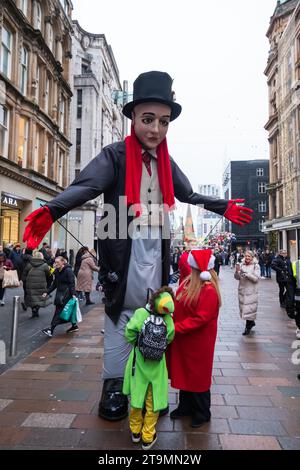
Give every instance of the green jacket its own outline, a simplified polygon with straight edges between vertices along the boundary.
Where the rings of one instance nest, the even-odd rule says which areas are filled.
[[[123,387],[123,394],[131,396],[131,406],[134,408],[143,408],[147,390],[149,384],[152,383],[153,401],[153,411],[155,412],[167,407],[168,403],[168,375],[165,356],[159,361],[144,359],[138,348],[134,347],[131,352],[126,366]],[[138,308],[127,324],[125,332],[125,337],[131,344],[135,345],[138,333],[141,331],[144,321],[150,315],[149,311],[144,308]],[[175,332],[173,320],[170,314],[167,314],[163,317],[167,327],[168,334],[167,339],[169,344],[173,340]],[[135,373],[132,376],[132,367],[134,355],[134,348],[136,353]]]

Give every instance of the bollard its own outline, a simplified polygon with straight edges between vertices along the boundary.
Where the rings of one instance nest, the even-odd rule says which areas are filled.
[[[20,296],[14,296],[13,299],[13,311],[12,328],[11,335],[10,352],[10,356],[15,356],[17,352],[17,345],[18,325],[18,316],[19,312]]]

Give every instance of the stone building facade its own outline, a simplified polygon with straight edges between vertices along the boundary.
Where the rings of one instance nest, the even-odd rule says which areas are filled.
[[[70,160],[70,181],[72,181],[89,162],[100,153],[103,147],[116,141],[122,140],[122,129],[124,117],[122,113],[122,102],[119,98],[122,93],[118,69],[111,46],[107,42],[104,34],[95,34],[87,32],[79,25],[78,21],[73,21],[72,58],[72,85],[73,98],[71,108],[71,140],[73,145],[71,149]],[[100,197],[68,213],[68,223],[69,229],[82,243],[90,248],[96,247],[96,225],[102,213],[102,198]],[[80,246],[73,238],[69,237],[68,246],[76,252]]]
[[[268,186],[269,202],[269,216],[264,228],[272,245],[278,249],[283,248],[288,250],[288,254],[294,260],[300,256],[300,3],[295,0],[278,1],[267,32],[270,43],[270,49],[265,74],[267,78],[269,93],[269,119],[265,126],[269,134],[270,154],[270,182]]]
[[[71,18],[73,6],[70,0],[2,0],[0,4],[0,90],[0,188],[1,194],[0,243],[14,243],[22,240],[24,228],[24,218],[32,211],[50,200],[69,184],[69,150],[71,144],[69,134],[70,122],[69,118],[71,97],[70,76],[71,42],[72,26]],[[54,248],[64,247],[66,243],[65,230],[56,223],[44,239]]]

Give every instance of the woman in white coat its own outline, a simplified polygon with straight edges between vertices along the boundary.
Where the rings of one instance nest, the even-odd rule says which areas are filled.
[[[255,326],[255,322],[258,305],[258,282],[260,278],[260,267],[252,251],[247,251],[241,264],[236,264],[235,274],[234,275],[235,279],[239,280],[238,293],[240,313],[241,318],[246,321],[246,326],[243,335],[249,335],[251,329]]]

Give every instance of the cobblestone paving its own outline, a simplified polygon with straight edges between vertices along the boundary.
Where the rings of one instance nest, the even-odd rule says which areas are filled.
[[[239,317],[237,299],[237,284],[229,267],[221,269],[220,281],[223,298],[223,305],[220,313],[218,335],[215,353],[212,392],[212,421],[199,428],[191,428],[188,419],[171,421],[168,415],[160,419],[157,428],[159,437],[154,449],[220,450],[237,449],[261,450],[300,449],[300,385],[297,379],[300,367],[292,363],[292,353],[297,360],[296,347],[300,347],[300,341],[296,342],[294,322],[288,319],[284,310],[279,307],[277,285],[274,280],[261,279],[260,283],[259,308],[256,330],[247,337],[241,335],[244,325]],[[139,445],[131,443],[127,419],[113,424],[97,417],[97,410],[102,384],[100,377],[103,352],[103,336],[100,331],[103,327],[104,317],[102,305],[96,305],[84,318],[79,331],[72,336],[60,332],[28,357],[0,375],[0,449],[96,449],[100,450],[127,449],[140,449]],[[169,393],[170,411],[176,407],[177,391],[170,387]]]

